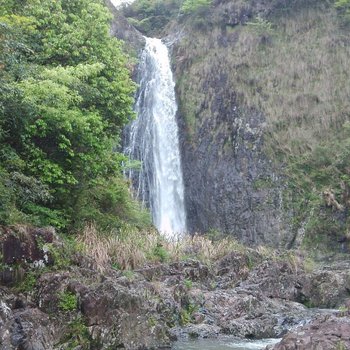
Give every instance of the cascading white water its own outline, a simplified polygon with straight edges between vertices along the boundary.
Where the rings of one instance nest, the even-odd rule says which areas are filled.
[[[184,205],[184,188],[183,183],[179,148],[177,123],[175,118],[177,107],[174,88],[175,84],[173,80],[167,48],[160,39],[152,38],[146,38],[146,45],[142,55],[139,69],[141,77],[138,96],[135,109],[137,118],[130,127],[129,137],[126,150],[127,155],[132,159],[141,160],[141,169],[137,172],[131,170],[128,175],[132,180],[136,188],[137,195],[144,203],[148,202],[150,207],[155,226],[162,232],[168,235],[186,232],[186,221]]]

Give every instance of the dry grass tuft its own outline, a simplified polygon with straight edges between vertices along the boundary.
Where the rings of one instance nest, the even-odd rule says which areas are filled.
[[[108,249],[109,245],[108,239],[99,236],[98,232],[93,224],[88,224],[81,235],[78,239],[78,243],[82,245],[84,252],[95,261],[98,271],[103,272],[110,263],[110,258]]]
[[[101,235],[97,232],[95,226],[91,224],[85,228],[78,241],[82,246],[85,253],[95,261],[98,270],[102,272],[108,267],[113,267],[122,270],[131,270],[143,267],[148,264],[179,261],[187,259],[196,259],[207,264],[211,264],[229,253],[233,251],[243,252],[249,250],[232,238],[224,238],[217,241],[213,241],[205,236],[199,235],[178,237],[171,240],[167,239],[154,230],[140,232],[128,227],[117,234],[114,233],[109,236]]]
[[[167,247],[173,260],[181,260],[187,258],[194,258],[206,263],[214,262],[220,259],[229,253],[233,251],[243,251],[248,249],[242,245],[232,238],[224,238],[218,241],[214,241],[202,235],[196,234],[192,236],[186,236],[182,237],[175,241],[169,242]]]

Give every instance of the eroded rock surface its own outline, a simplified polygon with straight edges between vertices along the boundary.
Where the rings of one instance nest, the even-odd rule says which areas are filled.
[[[270,349],[277,350],[315,350],[320,349],[324,350],[345,349],[343,350],[350,349],[350,317],[338,317],[335,315],[327,315],[318,317],[308,324],[284,336],[281,342]]]
[[[33,250],[41,258],[46,245],[51,244],[53,249],[65,248],[53,233],[37,240],[38,229],[22,228],[22,235],[18,236],[15,228],[6,230],[1,239],[2,246],[14,237],[19,237],[19,246],[33,241],[33,247],[16,262],[6,265],[6,269],[22,269],[23,277],[12,286],[4,283],[0,284],[0,350],[30,349],[35,350],[62,350],[74,348],[75,344],[90,344],[91,349],[108,349],[112,348],[145,349],[170,347],[172,340],[190,337],[213,338],[222,335],[230,335],[241,338],[253,338],[280,337],[304,323],[306,336],[310,330],[318,329],[320,337],[327,321],[339,333],[329,334],[331,341],[338,338],[347,345],[347,314],[340,318],[331,315],[331,310],[316,320],[316,327],[309,322],[322,312],[305,307],[301,302],[323,306],[325,300],[338,307],[346,304],[348,296],[348,261],[325,266],[308,273],[304,270],[301,257],[292,260],[283,255],[267,256],[250,249],[231,252],[219,260],[208,265],[193,259],[165,264],[152,265],[127,273],[106,267],[102,274],[97,268],[94,261],[80,253],[75,253],[67,266],[54,260],[59,254],[52,254],[50,263],[43,269],[41,265],[33,264]],[[289,333],[285,338],[289,345],[302,335]],[[321,277],[325,274],[333,274],[328,282]]]

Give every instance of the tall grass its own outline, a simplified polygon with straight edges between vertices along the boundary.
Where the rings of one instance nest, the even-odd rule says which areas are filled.
[[[183,110],[192,134],[199,130],[208,118],[216,119],[211,110],[211,105],[222,89],[222,104],[230,103],[228,90],[234,91],[242,108],[256,108],[264,112],[270,137],[266,138],[268,151],[293,155],[299,155],[314,149],[321,139],[325,140],[333,138],[350,114],[350,46],[347,37],[339,25],[339,19],[334,9],[330,7],[326,9],[308,8],[272,18],[268,25],[258,27],[251,25],[221,28],[215,27],[210,32],[196,33],[196,40],[192,41],[192,36],[180,42],[176,53],[187,66],[177,65],[179,80],[178,89]],[[220,84],[220,77],[224,77],[227,81]],[[222,45],[224,34],[228,44]]]
[[[208,264],[212,263],[233,251],[243,252],[249,250],[232,238],[224,238],[218,241],[214,241],[204,236],[198,235],[177,237],[170,240],[159,234],[156,230],[138,231],[129,227],[118,233],[113,233],[109,236],[98,233],[94,225],[91,224],[86,226],[79,239],[85,253],[95,261],[98,270],[103,271],[108,267],[113,267],[122,270],[132,270],[151,264],[166,262],[173,262],[191,258],[201,261]]]

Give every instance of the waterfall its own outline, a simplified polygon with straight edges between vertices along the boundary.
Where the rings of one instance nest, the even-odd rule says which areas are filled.
[[[146,38],[146,45],[141,57],[139,69],[141,78],[139,84],[139,90],[135,108],[137,119],[130,125],[127,142],[126,153],[130,158],[141,161],[141,170],[130,170],[128,176],[132,180],[137,197],[149,205],[154,223],[158,230],[168,235],[186,232],[186,222],[184,204],[184,193],[176,118],[177,107],[174,89],[175,85],[171,70],[168,49],[159,38]]]

